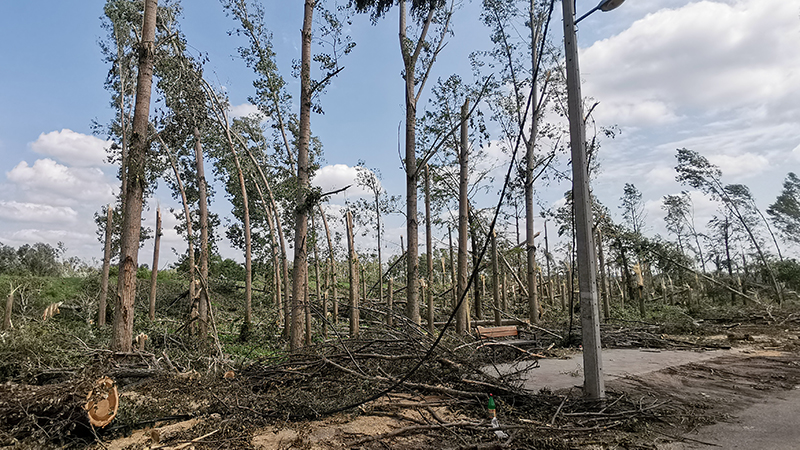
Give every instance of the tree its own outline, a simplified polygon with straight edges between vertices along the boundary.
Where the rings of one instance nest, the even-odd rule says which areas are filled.
[[[706,270],[705,261],[702,248],[699,241],[700,233],[697,232],[694,221],[694,215],[691,197],[689,193],[684,191],[679,195],[667,195],[662,198],[662,207],[667,213],[665,220],[666,224],[668,230],[676,235],[681,253],[685,253],[684,248],[684,244],[690,248],[695,252],[704,273]],[[688,242],[689,237],[692,237],[696,246],[692,247]]]
[[[374,226],[377,236],[378,285],[379,289],[379,301],[383,300],[383,284],[382,280],[383,274],[382,267],[382,240],[383,224],[381,220],[382,214],[386,214],[392,212],[397,199],[394,197],[389,197],[381,184],[381,177],[380,172],[376,169],[368,169],[361,163],[356,167],[357,173],[356,180],[357,184],[367,190],[373,198],[369,202],[363,198],[359,200],[357,205],[358,209],[363,210],[365,214],[355,214],[354,218],[363,225]],[[374,214],[365,213],[369,210],[374,211]]]
[[[407,292],[406,315],[415,323],[420,324],[419,291],[417,281],[419,277],[418,242],[418,219],[417,192],[419,176],[416,151],[416,138],[417,104],[430,74],[430,70],[443,47],[452,14],[452,5],[446,9],[444,0],[410,0],[411,8],[407,9],[407,0],[353,0],[358,12],[370,12],[374,21],[381,17],[396,3],[399,8],[399,35],[405,85],[405,153],[404,160],[406,176],[406,212],[408,248],[407,259]],[[409,15],[420,26],[416,39],[409,38],[409,29],[407,23]],[[428,34],[432,25],[440,28],[433,41],[428,41]]]
[[[623,196],[619,199],[622,202],[620,207],[623,211],[623,217],[634,234],[641,235],[646,222],[646,217],[645,206],[642,197],[642,193],[631,183],[626,183],[624,187]]]
[[[484,0],[483,21],[492,29],[491,38],[495,46],[489,53],[500,66],[501,87],[496,89],[490,104],[494,112],[493,118],[499,122],[508,145],[516,150],[521,141],[526,147],[525,166],[519,180],[524,192],[525,211],[527,287],[529,294],[529,321],[538,324],[540,311],[536,280],[536,255],[534,219],[536,214],[534,202],[534,182],[536,169],[548,158],[536,158],[536,151],[541,131],[540,121],[547,98],[546,92],[550,76],[548,72],[541,81],[543,54],[543,47],[546,41],[547,28],[553,9],[553,2],[524,1],[519,6],[517,1],[499,0]],[[524,44],[515,40],[511,32],[519,26],[525,26],[529,31],[528,41]],[[531,77],[525,78],[524,73],[529,73]],[[512,89],[507,91],[509,84]]]
[[[794,173],[790,172],[785,179],[781,193],[773,204],[768,207],[767,212],[774,224],[783,235],[786,240],[800,245],[800,178]]]
[[[733,185],[727,188],[721,182],[722,171],[697,152],[685,148],[677,149],[676,157],[679,165],[675,167],[677,173],[676,181],[687,184],[703,192],[715,200],[721,200],[723,204],[741,225],[758,254],[763,266],[769,277],[779,304],[782,302],[782,292],[776,280],[774,272],[770,267],[762,248],[754,232],[752,221],[747,218],[747,210],[743,209],[749,204],[752,205],[750,192]]]
[[[144,18],[141,41],[139,45],[139,64],[130,153],[126,165],[123,169],[126,178],[119,273],[114,319],[112,348],[118,351],[127,352],[131,350],[133,329],[133,309],[136,291],[136,271],[138,267],[138,255],[143,195],[146,181],[144,169],[150,144],[148,136],[150,101],[154,61],[157,0],[145,0]]]

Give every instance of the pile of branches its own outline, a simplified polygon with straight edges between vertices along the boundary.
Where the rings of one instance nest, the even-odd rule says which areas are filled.
[[[239,405],[252,410],[265,417],[297,419],[313,419],[354,409],[389,392],[432,394],[460,400],[470,400],[477,407],[484,404],[490,393],[501,393],[517,397],[530,397],[531,393],[526,392],[517,385],[487,375],[479,369],[485,360],[485,355],[477,357],[475,347],[453,336],[446,336],[434,350],[429,352],[434,340],[430,335],[412,326],[391,329],[380,326],[374,326],[362,332],[357,339],[332,339],[316,345],[308,353],[286,356],[253,364],[245,368],[236,383],[247,387],[254,394]],[[488,348],[479,351],[485,353],[491,352]]]

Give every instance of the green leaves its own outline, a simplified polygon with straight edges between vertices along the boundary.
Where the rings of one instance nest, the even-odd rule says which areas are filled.
[[[771,217],[772,221],[783,234],[786,239],[795,243],[800,244],[800,179],[794,173],[790,172],[784,182],[782,191],[775,201],[767,210],[767,214]]]

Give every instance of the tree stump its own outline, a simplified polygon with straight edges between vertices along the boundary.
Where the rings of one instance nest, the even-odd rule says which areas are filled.
[[[84,407],[88,415],[91,424],[96,427],[104,427],[110,423],[116,415],[119,405],[119,399],[116,384],[113,380],[107,377],[103,377],[95,381],[94,385],[87,396],[87,402]]]

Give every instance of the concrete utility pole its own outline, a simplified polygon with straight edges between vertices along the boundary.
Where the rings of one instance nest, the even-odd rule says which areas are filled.
[[[562,0],[568,98],[568,112],[570,128],[573,180],[573,198],[575,214],[577,253],[584,368],[584,390],[588,397],[594,400],[601,400],[605,398],[605,390],[600,338],[598,297],[596,281],[597,273],[596,252],[592,226],[592,214],[587,162],[586,143],[576,37],[574,4],[572,0]],[[581,17],[578,22],[597,10],[608,11],[620,5],[625,0],[603,0],[592,10]]]

